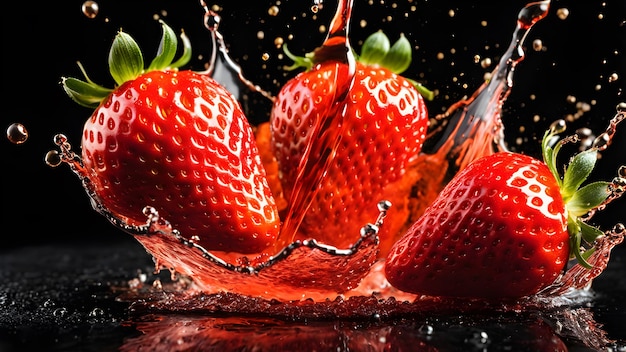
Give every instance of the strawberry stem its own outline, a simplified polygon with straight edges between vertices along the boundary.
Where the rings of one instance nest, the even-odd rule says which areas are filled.
[[[140,48],[134,39],[128,34],[120,30],[114,40],[110,50],[108,60],[110,74],[118,86],[137,77],[142,74],[152,71],[170,69],[177,69],[187,64],[192,56],[190,41],[183,32],[180,36],[183,46],[183,51],[181,56],[177,61],[173,62],[177,52],[179,42],[173,31],[164,21],[159,20],[163,31],[156,57],[152,61],[147,69],[144,69],[144,60]],[[90,79],[79,61],[78,65],[86,80],[63,77],[61,83],[66,94],[79,105],[90,108],[95,108],[114,90],[97,84]]]
[[[405,71],[409,68],[412,61],[412,48],[410,42],[402,33],[399,38],[392,46],[388,37],[380,30],[367,37],[362,46],[360,54],[355,54],[359,62],[363,64],[383,67],[394,73],[399,74]],[[283,50],[287,57],[291,59],[294,63],[284,68],[290,71],[298,69],[311,70],[314,65],[322,61],[320,58],[315,56],[315,51],[305,54],[305,56],[298,56],[289,51],[287,44],[283,44]],[[434,99],[435,93],[416,81],[405,77],[425,99],[430,101]]]

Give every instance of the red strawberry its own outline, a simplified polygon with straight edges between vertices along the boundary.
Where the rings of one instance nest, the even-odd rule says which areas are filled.
[[[184,54],[178,62],[172,63],[178,44],[176,36],[168,26],[162,23],[163,33],[159,54],[146,70],[139,47],[128,34],[120,32],[114,42],[109,55],[110,71],[118,86],[113,90],[98,86],[85,75],[86,81],[69,78],[63,78],[64,90],[79,104],[96,109],[83,128],[82,157],[89,180],[94,186],[98,198],[106,208],[131,224],[143,224],[147,219],[141,210],[146,206],[152,206],[186,237],[197,236],[194,241],[208,250],[234,251],[244,253],[260,252],[274,242],[279,228],[279,220],[276,205],[266,180],[252,130],[236,98],[221,85],[205,74],[176,69],[187,63],[192,54],[186,39]]]
[[[307,68],[285,84],[277,95],[270,119],[274,154],[279,162],[281,182],[288,200],[298,186],[307,191],[318,187],[299,229],[299,238],[314,238],[322,242],[342,247],[352,244],[358,236],[361,227],[375,217],[378,211],[375,204],[384,199],[389,200],[395,205],[406,200],[408,192],[397,191],[410,164],[419,153],[426,133],[428,119],[424,100],[412,82],[399,75],[410,63],[411,46],[404,37],[391,47],[383,32],[377,32],[366,40],[354,76],[354,80],[347,92],[340,91],[352,77],[349,72],[349,65],[332,59],[315,63],[316,57],[296,58],[286,50],[287,54],[298,64]],[[307,157],[318,165],[317,173],[325,173],[320,185],[304,184],[298,176],[306,148],[312,144],[311,154]],[[324,144],[327,140],[313,139],[315,125],[330,124],[327,129],[336,129],[340,139],[332,161],[325,165],[333,146]],[[402,224],[404,220],[390,213],[380,234],[382,251],[386,250],[394,240],[392,233],[398,230],[391,222]],[[346,100],[338,105],[336,100],[344,96]],[[388,69],[377,62],[388,63]]]
[[[593,169],[598,154],[595,148],[577,154],[568,166],[563,177],[559,175],[555,166],[561,142],[554,149],[548,144],[558,132],[555,125],[544,137],[543,147],[545,163],[526,155],[507,152],[501,152],[476,160],[454,177],[420,218],[394,246],[386,259],[385,273],[388,280],[394,287],[409,292],[429,295],[490,298],[521,297],[534,294],[551,284],[563,271],[571,256],[575,256],[584,265],[588,265],[584,259],[591,251],[581,252],[581,244],[590,243],[603,233],[582,221],[580,217],[603,202],[609,194],[607,182],[595,182],[578,189]]]

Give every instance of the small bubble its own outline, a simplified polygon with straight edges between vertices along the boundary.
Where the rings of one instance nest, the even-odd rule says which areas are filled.
[[[434,332],[434,327],[430,325],[426,324],[424,324],[419,327],[419,331],[421,334],[428,335],[432,335]]]
[[[604,150],[608,147],[610,140],[610,136],[606,133],[602,133],[595,139],[593,143],[593,147],[598,149],[599,150]]]
[[[98,14],[99,10],[99,5],[94,1],[85,1],[82,5],[81,9],[82,9],[83,14],[87,17],[91,19],[95,18]]]
[[[258,31],[257,34],[257,39],[261,40],[264,39],[265,35],[266,34],[262,31]]]
[[[279,12],[279,7],[274,5],[275,6],[271,6],[268,10],[268,14],[271,16],[277,16]]]
[[[270,56],[268,53],[263,53],[261,58],[264,62],[265,61],[269,60]]]
[[[62,307],[63,308],[58,308],[53,311],[53,316],[58,317],[63,317],[67,315],[68,314],[68,310],[66,308]]]
[[[311,10],[313,13],[317,13],[319,10],[323,9],[323,0],[314,0],[312,7],[311,5]]]
[[[480,63],[482,68],[487,68],[491,66],[492,62],[493,61],[489,58],[483,58]]]
[[[274,41],[274,45],[278,48],[283,45],[284,41],[285,40],[281,37],[276,37]]]
[[[566,99],[567,102],[572,104],[576,102],[576,97],[571,95],[568,95]]]
[[[44,159],[46,164],[51,167],[55,167],[59,166],[62,162],[62,158],[57,150],[50,150],[46,155]]]
[[[566,8],[559,8],[556,13],[558,18],[562,20],[565,20],[569,15],[569,10]]]
[[[9,141],[15,144],[21,144],[25,142],[28,138],[28,132],[23,124],[17,123],[12,123],[7,129],[7,137]]]
[[[89,312],[88,316],[94,318],[99,318],[104,316],[104,310],[101,308],[95,307],[97,308],[95,308]]]
[[[560,119],[551,124],[550,127],[550,131],[555,134],[561,133],[565,131],[566,129],[566,123],[564,120]]]
[[[608,81],[611,83],[616,81],[620,78],[619,77],[617,73],[613,73],[609,76]]]
[[[543,44],[541,40],[539,39],[535,39],[532,44],[533,50],[537,51],[541,51],[543,48]]]

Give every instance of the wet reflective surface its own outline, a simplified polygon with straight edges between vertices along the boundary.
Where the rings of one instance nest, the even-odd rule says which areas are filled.
[[[444,309],[426,309],[421,313],[390,319],[375,315],[350,319],[281,317],[239,314],[164,312],[146,302],[132,304],[121,299],[130,288],[160,282],[166,291],[169,280],[167,276],[152,276],[152,261],[143,248],[130,239],[111,243],[77,243],[73,245],[34,246],[0,252],[0,350],[96,351],[111,350],[136,351],[160,350],[259,351],[289,350],[378,351],[407,351],[416,349],[430,351],[621,351],[626,350],[626,334],[622,328],[626,317],[626,306],[623,299],[626,295],[626,251],[620,247],[616,248],[609,267],[595,282],[588,294],[564,306],[543,310],[527,307],[517,311],[503,312],[497,307],[475,309],[472,304]]]

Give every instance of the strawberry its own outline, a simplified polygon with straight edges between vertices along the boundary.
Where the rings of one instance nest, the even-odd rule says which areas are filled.
[[[374,205],[385,198],[395,205],[405,200],[410,187],[404,192],[389,189],[402,181],[408,167],[420,151],[425,138],[428,121],[425,103],[415,83],[398,75],[410,65],[411,47],[404,35],[392,47],[386,35],[379,31],[366,39],[352,77],[349,65],[321,53],[319,49],[306,57],[295,57],[285,48],[286,54],[296,62],[292,68],[304,67],[307,69],[286,82],[277,95],[270,117],[273,151],[279,165],[279,173],[286,198],[297,208],[299,201],[311,202],[300,224],[296,238],[312,238],[336,246],[347,246],[355,241],[362,226],[376,216],[378,210]],[[394,226],[388,226],[390,222],[402,223],[402,219],[394,220],[397,213],[390,213],[380,233],[382,252],[393,243]],[[316,166],[316,170],[303,170],[325,175],[319,184],[307,184],[306,175],[300,175],[304,158]],[[316,139],[314,135],[317,126],[326,126],[321,135],[336,134],[334,138]],[[294,199],[294,193],[300,189],[313,194]],[[418,85],[422,93],[431,93]],[[339,140],[336,146],[331,143]]]
[[[236,98],[217,82],[204,73],[177,69],[189,61],[191,54],[189,42],[183,35],[184,48],[181,59],[172,63],[178,46],[178,40],[172,29],[162,22],[163,34],[158,54],[146,70],[140,49],[130,35],[120,31],[114,40],[109,56],[110,72],[117,85],[115,89],[104,88],[92,82],[83,70],[86,81],[63,77],[63,88],[76,103],[96,109],[83,127],[82,156],[85,171],[101,204],[114,214],[132,225],[145,224],[146,218],[142,211],[148,205],[153,207],[178,230],[208,250],[233,251],[243,253],[258,253],[274,242],[279,228],[278,210],[268,185],[251,128]]]
[[[501,152],[477,159],[456,175],[424,213],[394,246],[386,258],[385,273],[390,285],[408,292],[428,295],[485,298],[517,298],[532,295],[553,283],[566,267],[570,258],[575,257],[586,267],[590,266],[585,259],[594,249],[585,250],[602,232],[584,222],[581,218],[604,201],[610,193],[608,182],[596,182],[580,187],[593,169],[597,156],[597,148],[592,148],[577,154],[568,165],[562,177],[555,166],[558,153],[563,143],[559,143],[553,148],[550,144],[562,129],[555,123],[544,137],[542,145],[544,162],[527,155],[509,152]]]

